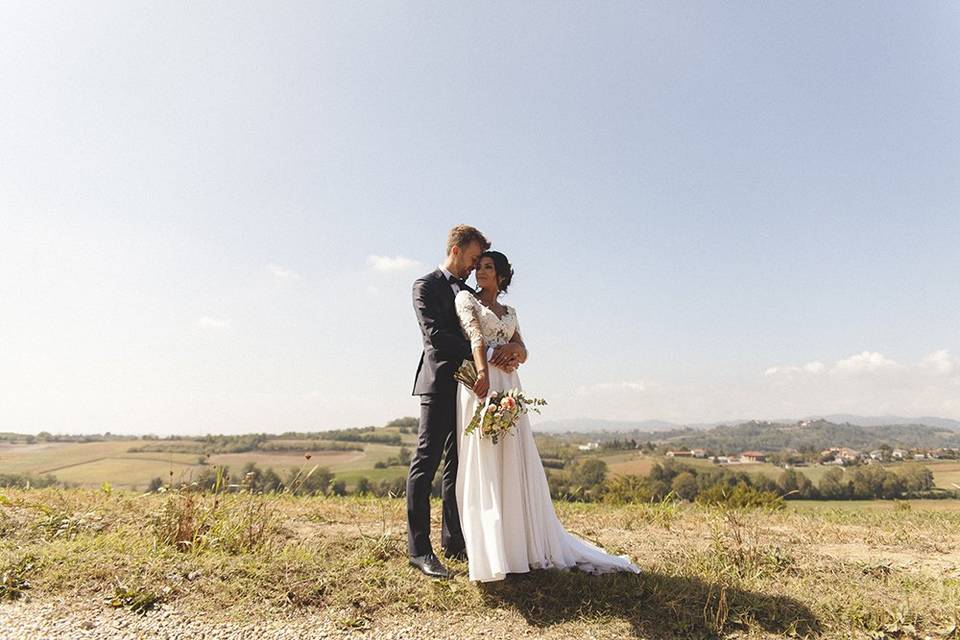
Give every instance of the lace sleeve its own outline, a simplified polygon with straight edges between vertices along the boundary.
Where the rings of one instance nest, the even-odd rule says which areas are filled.
[[[471,348],[485,345],[479,316],[478,302],[470,292],[464,290],[458,293],[455,300],[456,311],[461,324],[471,344]]]

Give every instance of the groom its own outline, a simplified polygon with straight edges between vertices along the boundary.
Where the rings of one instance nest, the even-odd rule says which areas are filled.
[[[413,285],[413,305],[422,335],[423,349],[412,393],[421,397],[421,408],[417,449],[412,459],[407,480],[408,548],[411,564],[428,576],[446,578],[451,575],[433,552],[430,540],[430,497],[433,479],[443,455],[441,545],[446,557],[461,559],[466,557],[455,492],[458,461],[457,454],[457,385],[454,374],[464,359],[472,359],[470,343],[462,331],[454,306],[455,294],[467,287],[465,280],[476,267],[480,257],[491,245],[478,229],[465,225],[458,225],[449,231],[445,262],[434,271],[416,280]],[[503,367],[515,367],[523,355],[523,344],[514,342],[500,347],[492,355],[489,363]]]

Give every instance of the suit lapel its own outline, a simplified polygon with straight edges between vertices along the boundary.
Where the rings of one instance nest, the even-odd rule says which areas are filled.
[[[439,268],[434,271],[434,275],[437,280],[438,284],[437,286],[441,287],[444,293],[444,298],[448,300],[452,304],[454,300],[454,295],[450,285],[443,273]]]

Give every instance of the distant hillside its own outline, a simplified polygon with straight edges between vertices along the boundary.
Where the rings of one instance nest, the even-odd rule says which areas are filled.
[[[660,420],[624,421],[582,418],[541,421],[533,422],[534,431],[555,433],[574,432],[584,433],[604,431],[625,432],[642,432],[646,433],[658,431],[663,431],[682,428],[678,424]]]
[[[919,448],[960,447],[960,432],[944,428],[915,424],[901,424],[864,427],[852,424],[838,424],[824,420],[788,424],[753,421],[732,426],[722,426],[696,433],[684,432],[673,435],[665,434],[661,441],[679,449],[703,448],[723,452],[736,452],[748,449],[764,451],[778,451],[782,449],[812,450],[817,451],[831,447],[841,446],[861,450],[873,450],[885,444],[895,447]]]
[[[714,428],[746,424],[757,422],[748,418],[722,421],[680,424],[668,421],[654,419],[630,421],[587,418],[551,420],[534,423],[534,431],[548,433],[563,433],[567,432],[586,433],[607,431],[625,433],[653,433],[674,430],[685,430],[706,431]],[[848,414],[833,414],[822,416],[807,416],[801,419],[809,422],[825,421],[838,425],[847,424],[862,427],[901,426],[910,427],[923,426],[960,432],[960,420],[939,417],[863,416]],[[786,425],[797,423],[800,419],[793,418],[759,420],[761,423]]]
[[[861,416],[845,414],[835,414],[820,417],[832,423],[841,424],[846,423],[861,426],[915,425],[925,425],[931,427],[940,427],[960,432],[960,420],[928,416],[911,418],[899,416]]]

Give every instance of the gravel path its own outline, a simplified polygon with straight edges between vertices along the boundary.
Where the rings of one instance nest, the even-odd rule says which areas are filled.
[[[566,625],[545,629],[530,626],[517,614],[504,611],[492,611],[485,617],[443,614],[434,612],[376,620],[364,629],[347,629],[321,614],[279,617],[252,624],[214,623],[177,609],[174,605],[163,604],[144,615],[110,607],[97,602],[50,598],[41,600],[25,599],[10,603],[0,603],[0,640],[74,640],[85,639],[108,640],[168,639],[213,640],[307,640],[311,639],[350,640],[366,638],[381,640],[430,640],[476,638],[487,640],[515,640],[528,637],[560,639],[572,637],[619,638],[629,635],[629,628],[586,629],[578,625]]]

